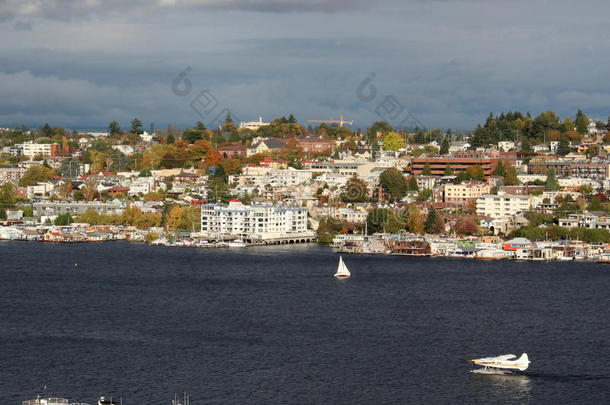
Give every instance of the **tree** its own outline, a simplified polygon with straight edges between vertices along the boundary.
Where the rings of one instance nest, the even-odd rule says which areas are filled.
[[[347,203],[366,202],[369,198],[369,191],[366,183],[361,179],[353,177],[346,183],[345,190],[341,195],[341,200]]]
[[[397,222],[401,222],[401,220],[394,218],[390,220],[391,217],[396,217],[396,214],[391,210],[387,208],[377,208],[370,211],[368,215],[366,220],[368,232],[370,234],[387,231],[385,227],[388,222],[390,222],[393,228],[395,227]],[[403,225],[404,228],[404,222]]]
[[[564,156],[570,153],[571,151],[569,140],[566,136],[562,136],[559,141],[557,152],[560,155]]]
[[[195,129],[199,131],[203,131],[207,129],[206,128],[205,124],[201,121],[197,121],[196,126],[195,124]]]
[[[392,131],[394,131],[394,129],[390,124],[385,121],[375,121],[367,131],[367,137],[372,140],[372,139],[376,138],[378,134],[386,134]]]
[[[17,200],[17,196],[15,188],[10,182],[6,182],[0,189],[0,206],[5,207],[9,206],[13,206]]]
[[[418,191],[419,189],[419,188],[416,177],[414,176],[410,176],[408,182],[408,190],[411,191]]]
[[[97,182],[95,180],[91,179],[89,179],[82,188],[83,197],[88,201],[93,201],[98,194],[97,186]]]
[[[225,118],[225,124],[233,124],[233,120],[230,112],[231,111],[227,112],[227,114]]]
[[[130,126],[130,131],[131,133],[139,135],[143,133],[143,122],[139,119],[136,117],[131,121]]]
[[[167,135],[166,142],[169,146],[170,145],[175,143],[175,138],[173,134],[171,133],[170,133]]]
[[[451,176],[455,174],[450,166],[446,166],[444,170],[443,176]]]
[[[430,207],[424,224],[424,229],[426,233],[436,233],[437,213],[434,207]]]
[[[186,141],[190,144],[192,144],[199,140],[202,140],[203,138],[202,132],[198,130],[189,129],[182,132],[182,139]]]
[[[580,133],[581,134],[587,134],[588,132],[589,118],[584,114],[582,110],[578,109],[576,116],[575,125],[576,131]]]
[[[52,137],[53,135],[53,130],[48,123],[45,123],[41,129],[42,134],[46,137]]]
[[[560,189],[560,186],[558,181],[556,178],[555,172],[551,167],[547,172],[547,178],[545,184],[545,190],[548,191],[556,191]]]
[[[511,186],[517,185],[521,183],[520,182],[518,178],[517,172],[515,167],[511,165],[507,165],[505,170],[504,179],[504,185]]]
[[[454,226],[454,231],[457,233],[467,235],[471,235],[479,233],[479,229],[478,225],[474,219],[467,217],[460,217],[456,222]]]
[[[228,140],[229,142],[234,143],[239,142],[241,139],[238,131],[236,130],[238,129],[233,128],[230,133]]]
[[[38,184],[36,183],[47,181],[51,179],[55,176],[55,172],[51,169],[43,166],[36,165],[32,166],[27,170],[19,181],[19,185],[22,187],[26,187],[28,186]]]
[[[384,137],[384,150],[397,151],[405,146],[404,140],[402,136],[393,130],[392,132],[387,133]]]
[[[409,231],[413,233],[423,234],[424,232],[425,217],[419,209],[415,204],[409,204],[403,216],[405,218],[406,226]]]
[[[484,180],[485,176],[485,175],[484,171],[482,167],[478,165],[474,165],[476,166],[471,166],[466,169],[466,173],[471,177],[469,178],[480,181]]]
[[[604,209],[603,205],[602,205],[600,197],[596,196],[593,196],[588,206],[588,210],[591,211],[603,211]]]
[[[405,196],[408,190],[408,185],[404,175],[396,168],[388,168],[381,173],[379,180],[381,185],[390,195],[390,199],[395,201],[400,200]]]
[[[416,201],[420,202],[424,202],[430,200],[430,199],[433,195],[433,191],[429,189],[426,188],[419,193],[416,198]]]
[[[65,226],[69,225],[74,222],[72,217],[70,213],[62,213],[64,214],[59,214],[56,218],[54,222],[54,225],[61,226]]]
[[[448,136],[446,136],[443,140],[440,150],[440,155],[445,155],[449,154],[450,143],[449,142]]]
[[[113,120],[109,125],[108,127],[108,131],[110,136],[118,135],[122,132],[121,129],[121,128],[118,122]]]
[[[222,160],[222,157],[218,151],[214,149],[215,150],[210,150],[207,154],[205,158],[205,164],[209,167],[215,167],[219,166]]]
[[[431,176],[432,174],[431,168],[429,164],[429,163],[426,162],[423,169],[421,173],[421,175],[427,176]]]
[[[494,168],[493,175],[496,176],[505,176],[506,173],[503,162],[502,161],[498,161],[498,162],[495,169]]]

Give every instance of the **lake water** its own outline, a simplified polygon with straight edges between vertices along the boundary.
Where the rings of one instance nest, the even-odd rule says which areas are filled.
[[[499,262],[378,256],[343,256],[354,277],[342,281],[332,278],[339,257],[328,248],[312,245],[226,249],[200,249],[156,247],[128,243],[76,244],[71,245],[7,242],[0,243],[0,405],[20,404],[21,400],[32,399],[47,386],[46,396],[56,395],[93,404],[100,395],[123,397],[125,405],[169,404],[174,392],[188,391],[195,404],[495,404],[507,403],[592,404],[610,403],[610,266],[600,264]],[[532,363],[527,376],[485,376],[473,374],[466,359],[526,351]]]

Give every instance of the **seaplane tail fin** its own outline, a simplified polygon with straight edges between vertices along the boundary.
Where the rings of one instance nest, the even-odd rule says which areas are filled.
[[[515,365],[522,371],[527,369],[529,366],[530,362],[527,354],[525,353],[523,353],[520,358],[515,361]]]

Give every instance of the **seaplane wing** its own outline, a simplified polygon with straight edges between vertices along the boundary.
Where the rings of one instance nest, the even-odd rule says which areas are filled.
[[[469,360],[474,364],[487,368],[488,367],[502,369],[513,369],[522,371],[526,370],[529,366],[530,362],[526,353],[524,353],[517,359],[514,354],[501,355],[496,357],[492,357],[475,359]]]

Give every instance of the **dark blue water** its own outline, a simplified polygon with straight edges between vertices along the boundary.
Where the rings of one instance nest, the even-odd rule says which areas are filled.
[[[0,242],[0,405],[19,404],[21,400],[34,398],[47,384],[47,393],[91,403],[101,394],[123,396],[126,405],[168,404],[174,392],[189,391],[195,404],[492,404],[505,403],[594,404],[610,402],[610,266],[601,264],[493,262],[375,256],[345,256],[354,277],[345,281],[332,278],[339,257],[328,249],[312,245],[213,250],[153,247],[124,243],[57,245],[53,244]],[[525,352],[531,357],[529,376],[483,376],[470,373],[466,358]]]

